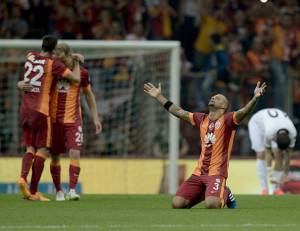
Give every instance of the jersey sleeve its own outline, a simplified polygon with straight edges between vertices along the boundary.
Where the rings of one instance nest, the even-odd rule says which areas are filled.
[[[90,85],[91,83],[88,70],[84,69],[86,68],[81,68],[81,80],[80,84],[82,89],[85,90],[90,88],[91,87]]]
[[[71,71],[65,64],[60,61],[56,59],[53,60],[52,69],[52,74],[56,76],[64,78],[70,74],[71,72]]]
[[[224,115],[225,119],[225,125],[226,123],[228,127],[229,126],[233,128],[237,128],[239,124],[239,123],[236,119],[236,112],[231,112],[227,113]]]
[[[190,123],[194,126],[195,126],[199,128],[201,123],[204,119],[206,115],[205,113],[195,112],[197,113],[189,113]]]

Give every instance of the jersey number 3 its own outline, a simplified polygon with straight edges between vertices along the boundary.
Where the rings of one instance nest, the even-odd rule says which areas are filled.
[[[31,63],[26,61],[25,66],[26,71],[24,75],[24,80],[34,86],[39,87],[41,86],[41,83],[40,79],[43,75],[44,73],[44,69],[42,65],[34,65]],[[37,73],[30,79],[28,77],[31,72]]]

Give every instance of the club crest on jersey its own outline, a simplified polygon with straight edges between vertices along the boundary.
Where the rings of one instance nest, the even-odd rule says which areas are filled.
[[[215,144],[216,140],[216,138],[214,134],[212,133],[207,133],[205,136],[205,146],[208,147],[213,146],[211,145]]]
[[[208,127],[209,130],[213,130],[215,126],[215,124],[214,123],[210,123]]]
[[[64,80],[62,79],[58,81],[57,80],[57,84],[58,92],[62,92],[65,93],[69,90],[70,86],[70,82],[68,80]]]

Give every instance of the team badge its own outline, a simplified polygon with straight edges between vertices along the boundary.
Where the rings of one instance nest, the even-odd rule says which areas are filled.
[[[208,128],[210,129],[208,130],[213,130],[215,126],[214,123],[210,123]]]

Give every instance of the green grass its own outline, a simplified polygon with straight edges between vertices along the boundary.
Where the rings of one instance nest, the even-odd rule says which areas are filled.
[[[0,195],[0,230],[104,230],[151,231],[165,230],[184,231],[202,230],[209,231],[238,231],[245,230],[298,231],[300,230],[300,196],[237,196],[239,209],[228,209],[212,210],[204,209],[201,204],[189,210],[175,210],[170,208],[171,197],[164,195],[147,196],[129,195],[83,195],[80,201],[76,202],[71,202],[67,201],[63,202],[32,202],[20,199],[20,197],[13,195]]]

